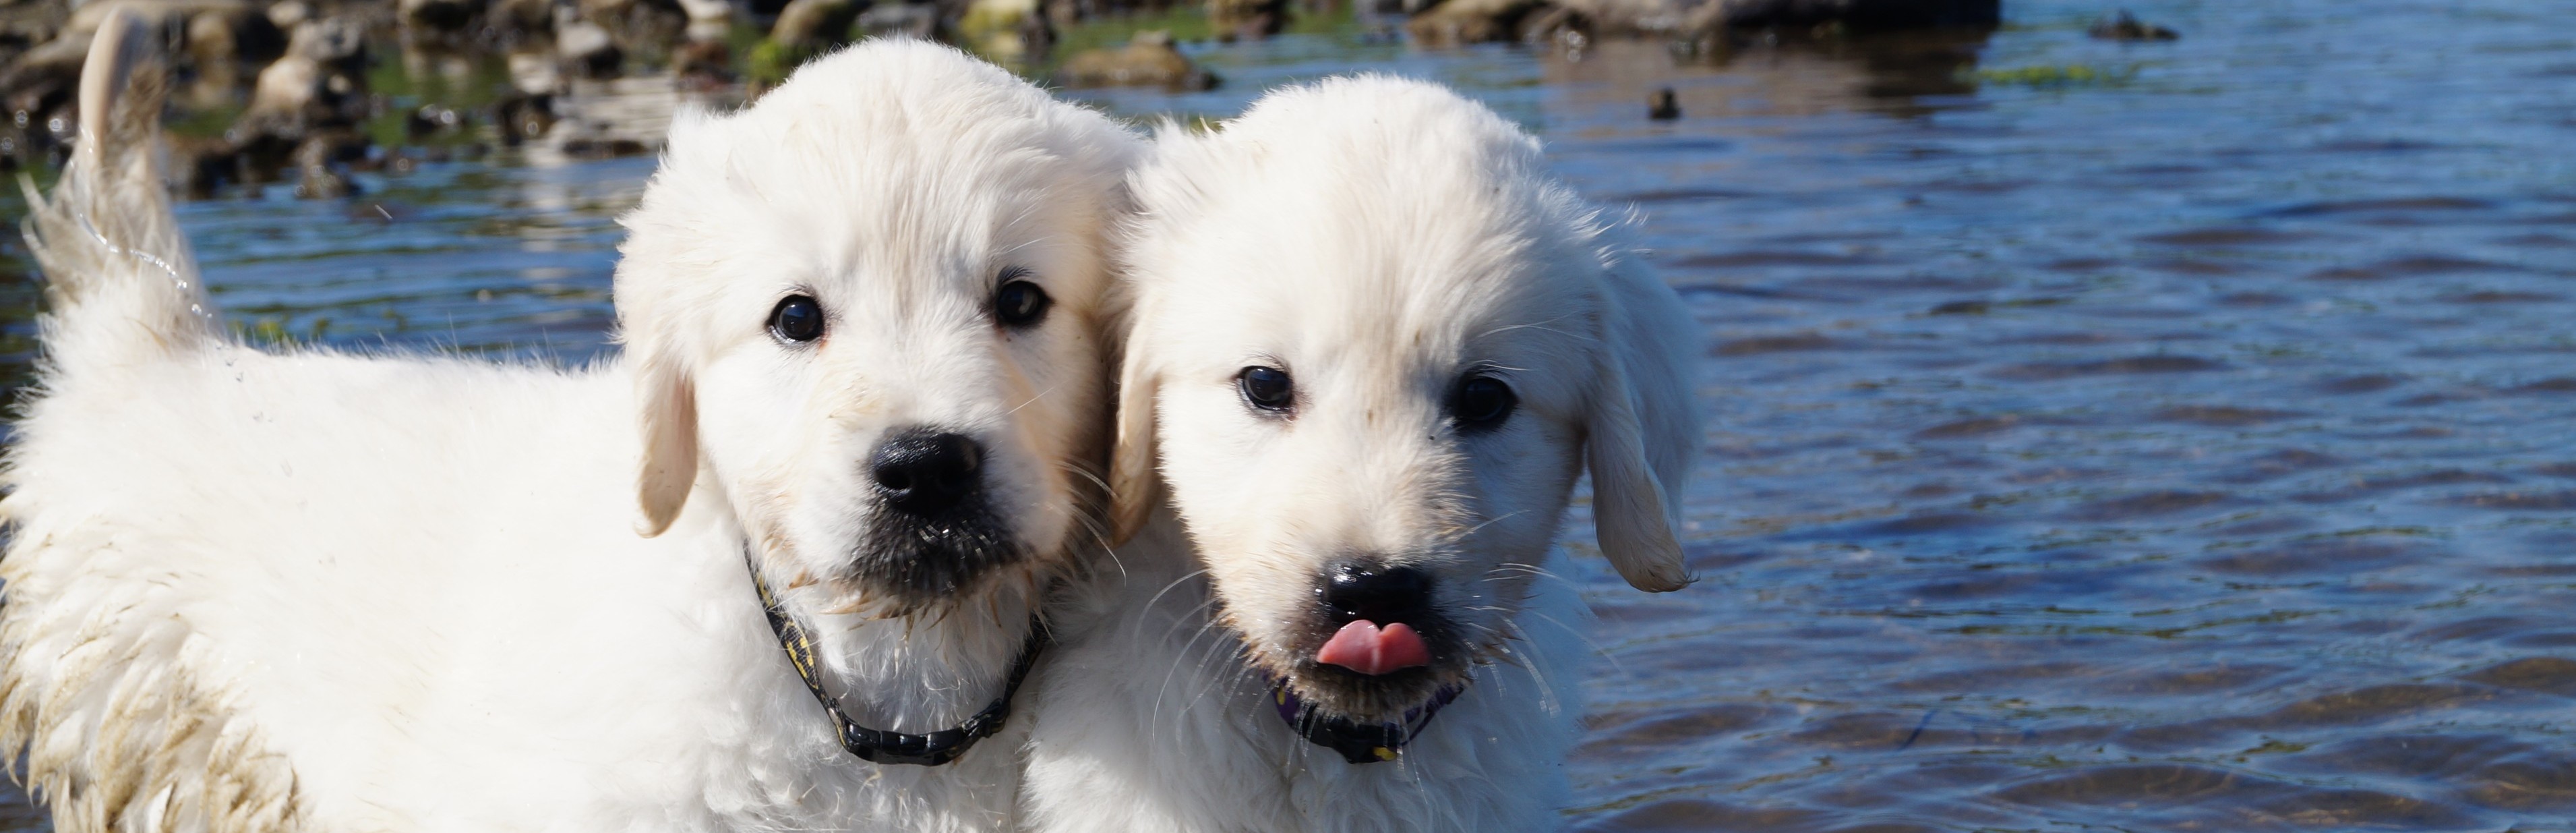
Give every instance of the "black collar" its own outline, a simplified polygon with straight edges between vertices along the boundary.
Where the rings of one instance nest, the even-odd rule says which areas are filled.
[[[1028,635],[1012,666],[1005,687],[996,700],[954,728],[922,734],[908,734],[862,727],[849,718],[819,682],[814,644],[804,627],[785,610],[760,576],[757,564],[752,564],[751,577],[770,626],[794,671],[834,722],[841,745],[854,756],[871,763],[934,766],[950,763],[974,746],[976,742],[999,731],[1009,718],[1012,700],[1050,637],[1037,615],[1031,617]]]
[[[1428,701],[1405,712],[1397,722],[1381,724],[1360,724],[1341,717],[1321,718],[1292,691],[1284,679],[1274,680],[1270,694],[1278,714],[1295,731],[1308,741],[1335,750],[1353,765],[1395,760],[1403,746],[1425,729],[1434,715],[1463,692],[1464,685],[1442,688]]]

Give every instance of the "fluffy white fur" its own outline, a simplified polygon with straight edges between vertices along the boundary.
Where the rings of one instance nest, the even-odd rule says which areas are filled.
[[[1564,579],[1555,539],[1576,478],[1588,467],[1603,551],[1635,587],[1658,592],[1687,584],[1675,535],[1678,493],[1699,435],[1687,373],[1698,338],[1677,297],[1644,268],[1591,207],[1545,176],[1538,142],[1482,107],[1431,84],[1365,76],[1275,92],[1212,133],[1167,130],[1133,181],[1141,210],[1124,255],[1134,292],[1113,479],[1121,522],[1142,532],[1116,552],[1123,570],[1077,593],[1061,615],[1065,645],[1044,665],[1023,803],[1030,828],[1048,831],[1471,831],[1559,829],[1568,789],[1561,762],[1576,734],[1587,610]],[[1318,584],[1327,563],[1356,552],[1431,572],[1437,609],[1468,637],[1442,673],[1469,686],[1394,761],[1357,765],[1296,735],[1274,711],[1264,678],[1287,678],[1309,703],[1333,699],[1313,687]],[[1459,379],[1480,372],[1508,381],[1520,405],[1497,429],[1468,431],[1445,409]],[[1239,372],[1253,365],[1285,368],[1296,379],[1293,417],[1256,412],[1236,386]]]
[[[1022,639],[1035,589],[1086,543],[1087,476],[1108,445],[1105,232],[1123,205],[1119,180],[1142,143],[1125,130],[943,46],[877,41],[816,62],[741,114],[684,117],[630,227],[616,286],[626,355],[578,370],[240,345],[214,324],[152,159],[162,76],[125,21],[106,27],[85,81],[81,154],[29,225],[51,288],[40,390],[27,404],[5,473],[13,537],[0,571],[0,741],[66,831],[409,830],[971,830],[1008,828],[1019,767],[1016,736],[993,737],[949,767],[879,766],[852,759],[779,653],[745,574],[745,542],[756,542],[765,574],[822,639],[827,681],[854,718],[877,728],[919,732],[948,727],[991,701]],[[900,618],[864,584],[829,578],[867,528],[862,463],[882,434],[925,421],[966,430],[984,441],[995,502],[1031,555],[923,616]],[[1041,327],[1005,332],[985,310],[1003,266],[1024,266],[1057,303]],[[789,292],[817,296],[831,317],[823,340],[791,348],[764,330],[770,308]]]

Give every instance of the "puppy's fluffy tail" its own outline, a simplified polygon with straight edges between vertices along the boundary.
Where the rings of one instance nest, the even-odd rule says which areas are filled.
[[[57,372],[78,373],[83,365],[132,363],[197,350],[214,343],[217,335],[194,262],[175,218],[162,175],[159,122],[167,80],[154,32],[128,11],[114,9],[99,28],[84,64],[79,93],[79,136],[75,152],[49,197],[38,197],[31,181],[21,178],[32,209],[23,231],[47,281],[50,312],[44,334],[47,356]]]

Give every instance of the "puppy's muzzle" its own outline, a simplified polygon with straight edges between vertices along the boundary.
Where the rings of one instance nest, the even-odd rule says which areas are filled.
[[[904,432],[882,443],[871,456],[871,476],[880,498],[892,510],[917,517],[933,518],[945,515],[981,492],[983,447],[969,436],[918,427]]]
[[[1364,555],[1344,558],[1325,565],[1316,578],[1307,634],[1293,673],[1294,694],[1324,717],[1354,717],[1372,720],[1404,713],[1461,676],[1464,658],[1453,621],[1443,613],[1436,598],[1438,579],[1430,570]]]
[[[986,446],[968,435],[925,425],[900,430],[882,441],[867,458],[866,473],[875,495],[869,532],[852,559],[856,577],[893,596],[905,610],[933,607],[959,600],[985,577],[1022,560],[1026,550],[993,502]]]

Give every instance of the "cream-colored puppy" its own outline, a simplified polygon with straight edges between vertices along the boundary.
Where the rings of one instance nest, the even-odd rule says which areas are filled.
[[[1108,443],[1105,232],[1124,205],[1119,182],[1142,143],[1114,124],[944,46],[877,41],[816,61],[743,113],[684,116],[629,228],[614,286],[626,353],[583,370],[243,345],[215,325],[153,159],[163,76],[142,48],[151,30],[114,17],[90,55],[79,157],[33,219],[31,239],[50,282],[40,393],[29,401],[5,470],[12,538],[0,572],[0,753],[16,759],[62,831],[420,830],[1008,830],[1025,718],[989,740],[1029,646],[1035,592],[1095,540],[1084,520]],[[812,679],[800,679],[781,643],[798,645]],[[776,600],[774,632],[752,573]]]
[[[1125,255],[1135,296],[1122,385],[1114,484],[1122,524],[1144,530],[1118,553],[1123,570],[1073,598],[1061,647],[1044,666],[1025,802],[1032,828],[1051,831],[1472,831],[1557,829],[1567,790],[1561,760],[1575,734],[1585,608],[1563,578],[1555,540],[1576,479],[1589,469],[1602,551],[1635,587],[1664,592],[1688,583],[1675,536],[1678,494],[1698,437],[1688,372],[1699,341],[1677,297],[1642,267],[1595,210],[1546,176],[1538,143],[1486,109],[1432,84],[1365,76],[1275,92],[1213,133],[1166,130],[1152,159],[1132,178],[1142,210]]]

